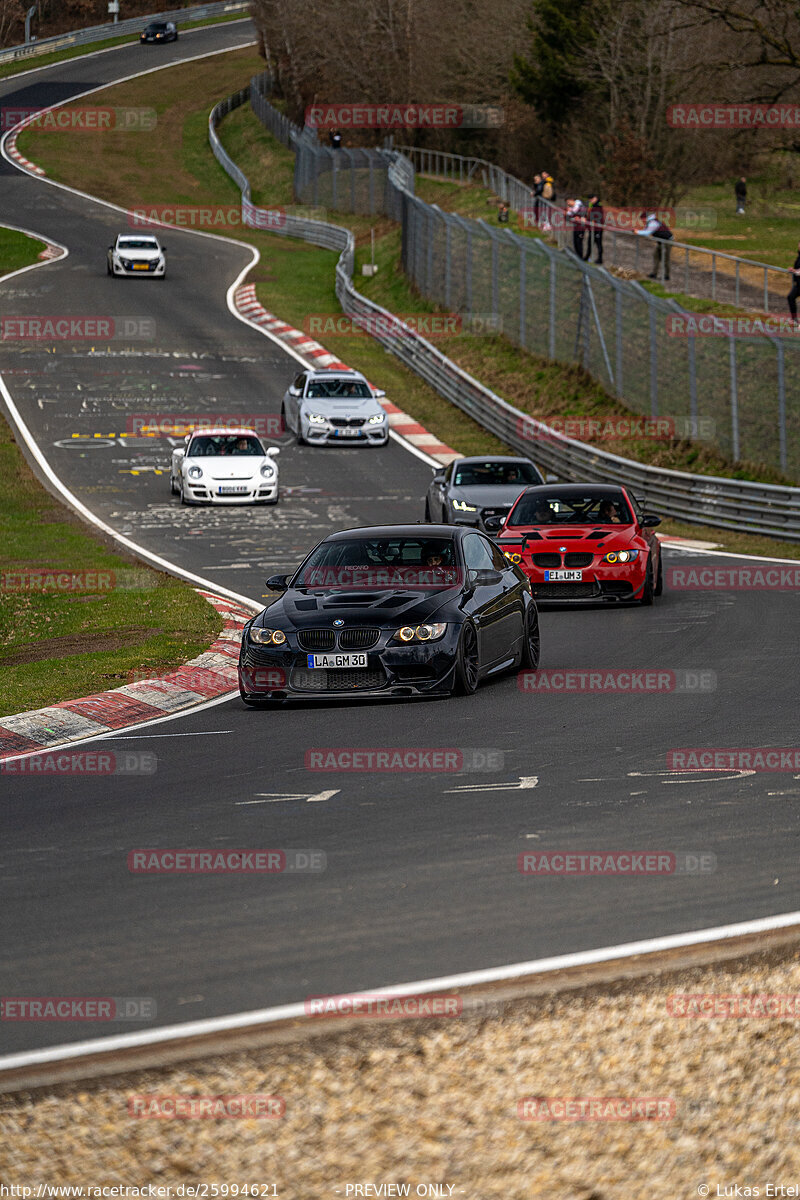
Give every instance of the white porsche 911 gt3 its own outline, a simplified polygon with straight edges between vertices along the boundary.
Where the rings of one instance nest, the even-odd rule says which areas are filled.
[[[186,436],[186,448],[172,451],[170,478],[171,493],[180,495],[182,504],[244,504],[248,503],[275,504],[278,500],[278,468],[275,459],[281,450],[273,446],[266,448],[254,430],[246,428],[204,428]]]
[[[166,268],[166,248],[160,244],[158,238],[150,234],[119,234],[107,252],[107,274],[115,276],[153,276],[161,279],[165,278]]]

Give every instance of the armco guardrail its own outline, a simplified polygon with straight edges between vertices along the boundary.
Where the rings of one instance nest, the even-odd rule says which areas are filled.
[[[371,317],[370,330],[379,324],[373,318],[383,318],[386,329],[402,328],[402,334],[371,333],[379,342],[442,395],[516,451],[534,457],[539,465],[567,480],[624,483],[645,499],[651,509],[683,521],[800,540],[800,489],[667,470],[633,462],[565,436],[508,404],[382,307],[358,293],[352,281],[356,243],[351,232],[345,228],[287,213],[284,226],[270,231],[341,251],[336,270],[336,293],[344,311],[350,315]],[[222,117],[262,89],[245,89],[215,106],[208,119],[211,149],[222,166],[241,187],[245,221],[254,226],[267,223],[259,220],[259,211],[252,203],[249,181],[222,146],[215,128]],[[408,175],[408,165],[386,154],[387,174],[396,189]],[[266,102],[262,93],[256,103],[261,109]]]
[[[0,50],[0,65],[43,55],[76,46],[98,43],[131,33],[139,32],[147,22],[158,20],[173,21],[196,21],[237,12],[245,13],[249,7],[249,0],[223,0],[215,3],[165,11],[92,27],[23,44]]]

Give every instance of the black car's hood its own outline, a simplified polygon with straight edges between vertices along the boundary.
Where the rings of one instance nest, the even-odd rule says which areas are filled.
[[[451,488],[450,494],[453,499],[459,499],[482,508],[487,507],[494,507],[511,506],[520,494],[530,485],[523,483],[518,484],[466,486],[455,486]]]
[[[331,627],[335,618],[343,618],[349,628],[357,625],[392,628],[400,624],[428,622],[443,608],[451,604],[457,606],[461,588],[452,587],[444,589],[376,589],[361,591],[350,589],[323,592],[316,589],[290,589],[272,603],[255,619],[255,623],[270,626],[273,622],[297,629]]]

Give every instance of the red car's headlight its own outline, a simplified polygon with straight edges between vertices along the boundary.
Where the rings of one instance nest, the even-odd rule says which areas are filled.
[[[638,549],[624,550],[617,552],[611,551],[604,556],[602,561],[612,564],[618,562],[623,563],[627,563],[636,559],[639,553]]]
[[[514,564],[517,565],[521,562],[521,552],[519,548],[514,548],[512,549],[504,549],[503,552],[505,557]]]

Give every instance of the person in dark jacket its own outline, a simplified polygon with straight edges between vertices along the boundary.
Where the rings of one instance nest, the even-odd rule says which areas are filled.
[[[566,218],[572,229],[573,250],[577,257],[582,260],[584,256],[584,240],[587,229],[586,207],[578,197],[567,201]]]
[[[788,304],[791,316],[795,323],[798,329],[800,329],[800,324],[797,317],[797,301],[800,296],[800,243],[798,243],[798,252],[793,267],[788,269],[792,275],[793,281],[793,285],[791,290],[787,297]]]
[[[642,212],[639,217],[645,222],[645,229],[635,231],[637,235],[654,238],[656,245],[653,263],[653,270],[648,277],[654,279],[658,278],[663,254],[664,268],[664,280],[668,281],[670,277],[670,254],[671,248],[669,244],[673,237],[672,231],[652,212],[648,213]]]
[[[544,186],[544,181],[540,173],[534,176],[534,185],[532,190],[533,210],[533,219],[535,224],[538,225],[541,205],[540,200]]]
[[[329,138],[330,144],[333,149],[340,149],[342,145],[342,136],[339,130],[334,129],[329,132]]]
[[[594,244],[597,265],[602,265],[603,257],[603,244],[604,210],[596,194],[590,198],[587,213],[588,233],[587,231],[586,261],[591,261],[592,253],[592,244]]]
[[[736,207],[736,215],[744,215],[745,209],[747,192],[746,183],[746,178],[743,176],[736,181],[735,187]]]

